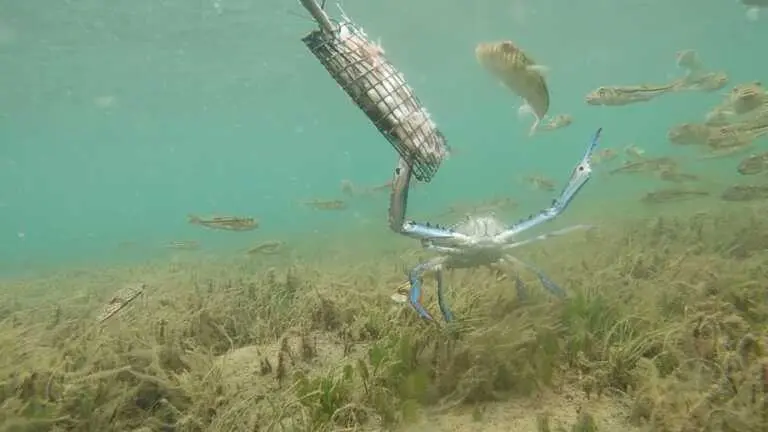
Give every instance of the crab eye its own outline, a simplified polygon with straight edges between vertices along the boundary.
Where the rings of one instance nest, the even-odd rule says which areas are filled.
[[[608,94],[607,93],[606,89],[602,88],[600,88],[597,93],[600,97],[604,97]]]

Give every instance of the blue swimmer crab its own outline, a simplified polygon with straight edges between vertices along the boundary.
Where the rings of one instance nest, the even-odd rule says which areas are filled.
[[[393,180],[389,214],[390,228],[400,234],[419,240],[424,248],[438,253],[439,255],[413,268],[408,275],[410,288],[407,300],[420,316],[427,320],[434,320],[422,305],[422,281],[425,273],[434,272],[436,276],[438,305],[445,321],[453,321],[453,315],[445,300],[442,270],[486,266],[498,263],[512,263],[520,265],[534,272],[546,290],[559,297],[565,296],[565,291],[552,281],[537,268],[516,258],[509,253],[511,249],[581,229],[591,228],[587,225],[577,225],[517,241],[518,235],[551,220],[561,215],[584,185],[589,181],[592,171],[590,160],[599,140],[601,129],[597,130],[584,155],[574,169],[566,186],[550,207],[508,226],[491,216],[472,217],[457,225],[449,227],[411,221],[404,221],[410,180],[410,166],[401,159]]]

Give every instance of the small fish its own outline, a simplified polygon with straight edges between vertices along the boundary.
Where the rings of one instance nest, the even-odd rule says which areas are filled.
[[[697,158],[697,159],[706,160],[718,159],[727,158],[738,154],[747,151],[749,148],[750,141],[737,146],[729,147],[718,149],[713,150],[708,153]]]
[[[768,105],[768,93],[759,81],[749,83],[736,85],[726,97],[726,99],[721,109],[724,113],[739,116],[746,114],[765,106]]]
[[[200,245],[197,241],[171,241],[165,245],[168,249],[187,250],[194,250],[198,249]]]
[[[710,195],[710,192],[699,190],[675,189],[663,189],[646,193],[641,200],[643,203],[654,204],[684,201]]]
[[[391,191],[393,182],[391,180],[386,182],[379,185],[368,188],[368,191],[373,193],[386,192]],[[415,181],[412,185],[416,185]]]
[[[258,244],[251,248],[246,251],[246,254],[253,256],[256,255],[272,255],[278,253],[284,245],[284,243],[280,241],[276,241],[266,241]]]
[[[550,192],[555,190],[556,186],[555,182],[543,176],[536,175],[534,176],[528,176],[523,179],[526,182],[532,185],[535,189]]]
[[[572,116],[567,114],[560,114],[553,117],[547,121],[544,125],[540,127],[540,130],[545,131],[550,131],[564,128],[569,126],[572,124],[573,120]]]
[[[214,229],[232,231],[249,231],[259,227],[259,223],[256,219],[249,217],[219,216],[204,218],[194,215],[188,215],[188,221],[190,224],[199,225],[207,228]]]
[[[706,116],[706,124],[716,126],[723,126],[728,125],[734,121],[738,122],[743,121],[748,117],[753,117],[758,118],[765,117],[764,113],[768,112],[768,94],[760,82],[754,82],[735,85],[725,97],[723,101],[712,109]]]
[[[518,207],[518,203],[510,198],[507,197],[503,198],[495,198],[478,203],[464,203],[452,205],[445,211],[433,217],[438,219],[443,217],[470,214],[493,213],[499,211],[505,211],[514,209]]]
[[[480,206],[473,209],[474,213],[483,213],[492,212],[498,210],[504,210],[513,209],[517,207],[518,203],[512,199],[507,197],[501,198],[494,198],[487,201]]]
[[[685,173],[679,171],[675,169],[665,169],[659,172],[659,179],[663,181],[674,183],[681,183],[699,181],[700,179],[699,177],[693,174]]]
[[[679,80],[673,81],[674,91],[697,91],[710,93],[723,89],[727,84],[729,79],[727,74],[724,72],[710,72],[692,76],[688,76]]]
[[[677,52],[675,56],[677,66],[686,71],[686,77],[690,77],[700,75],[704,69],[699,57],[697,51],[690,49],[686,49]]]
[[[768,133],[768,126],[764,126],[754,127],[747,123],[739,123],[713,129],[707,139],[707,145],[712,148],[717,150],[733,148],[742,148],[750,145],[758,138]]]
[[[707,145],[707,140],[711,133],[712,127],[703,124],[693,123],[684,123],[675,126],[670,129],[667,134],[667,138],[671,143],[679,145]]]
[[[603,163],[608,162],[616,158],[619,154],[613,149],[609,148],[605,148],[600,150],[592,156],[591,162],[596,165]]]
[[[736,124],[739,127],[744,131],[754,133],[759,137],[765,134],[765,131],[768,130],[768,103],[764,106],[751,112],[745,116],[741,116],[739,120]]]
[[[529,135],[533,135],[548,112],[550,104],[550,97],[547,84],[544,76],[548,69],[544,66],[538,64],[511,41],[481,43],[476,46],[475,52],[478,62],[507,88],[523,99],[524,103],[518,111],[519,116],[534,114],[535,120],[529,131]]]
[[[728,148],[743,145],[745,141],[742,132],[738,126],[732,125],[726,125],[716,128],[712,128],[707,138],[706,143],[710,148],[717,149]]]
[[[749,125],[749,127],[757,129],[761,128],[768,127],[768,103],[749,113],[749,115],[743,117],[741,120],[745,125]]]
[[[645,150],[633,144],[630,144],[623,149],[628,158],[634,160],[640,160],[645,159]]]
[[[388,181],[378,185],[370,187],[359,187],[355,185],[349,180],[343,180],[341,184],[341,189],[342,193],[350,197],[361,196],[368,196],[383,192],[389,192],[392,187],[392,181]],[[412,185],[415,186],[417,182],[413,182]]]
[[[341,189],[342,193],[349,196],[353,196],[357,194],[358,190],[356,186],[349,180],[346,179],[341,181]]]
[[[658,172],[677,168],[677,162],[670,158],[666,157],[659,157],[657,158],[646,158],[634,161],[627,161],[621,166],[610,171],[609,174],[630,173]]]
[[[763,152],[758,154],[753,154],[747,157],[740,162],[736,170],[742,175],[756,175],[765,172],[768,168],[768,152]]]
[[[768,8],[768,0],[740,0],[741,4],[747,7],[747,11],[746,15],[748,20],[755,21],[759,19],[760,8]]]
[[[304,201],[303,204],[309,207],[320,210],[346,210],[347,206],[346,202],[342,200],[320,200],[317,199],[313,200]]]
[[[734,185],[725,189],[721,194],[721,199],[725,201],[736,202],[746,202],[764,199],[768,199],[768,186],[758,185]]]
[[[622,86],[602,86],[591,92],[586,95],[585,100],[587,104],[595,106],[601,105],[606,106],[621,106],[641,102],[646,102],[664,94],[673,91],[677,89],[677,84],[671,83],[672,84],[656,85]]]
[[[723,126],[729,124],[731,120],[732,114],[728,111],[723,109],[719,105],[705,115],[705,119],[703,124],[707,126]]]

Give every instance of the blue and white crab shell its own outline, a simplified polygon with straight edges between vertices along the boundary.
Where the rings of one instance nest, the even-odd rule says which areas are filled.
[[[490,240],[507,229],[509,227],[492,215],[472,216],[467,216],[464,220],[453,227],[454,231],[472,238],[472,240]],[[404,304],[408,304],[408,298],[406,294],[399,292],[391,294],[390,298],[397,303]]]
[[[492,238],[508,229],[508,226],[499,220],[493,215],[484,215],[482,216],[469,216],[462,222],[453,227],[454,231],[466,235],[475,239],[479,239]]]

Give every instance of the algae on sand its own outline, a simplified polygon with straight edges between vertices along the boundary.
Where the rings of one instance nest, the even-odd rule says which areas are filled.
[[[409,429],[410,425],[452,425],[452,430],[502,430],[514,417],[521,430],[762,431],[768,426],[768,357],[765,350],[768,315],[764,291],[768,278],[765,262],[768,226],[758,209],[639,220],[525,250],[570,292],[567,300],[552,299],[532,288],[525,302],[515,298],[515,289],[486,269],[456,270],[446,277],[458,322],[450,326],[428,324],[389,299],[400,276],[395,259],[339,265],[294,262],[281,268],[264,268],[239,261],[161,265],[139,269],[114,269],[35,280],[4,282],[0,288],[0,424],[8,431],[120,431],[143,430],[192,431],[293,431]],[[94,320],[116,286],[135,282],[137,275],[152,279],[143,297],[97,327]]]

